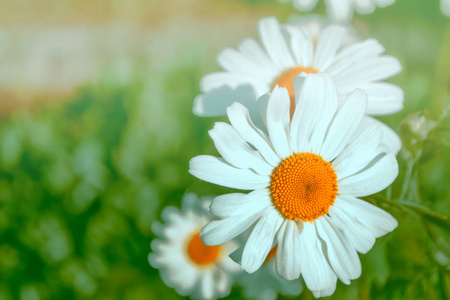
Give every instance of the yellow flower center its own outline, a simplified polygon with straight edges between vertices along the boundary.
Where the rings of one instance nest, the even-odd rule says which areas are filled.
[[[272,182],[270,187],[274,204],[286,218],[293,220],[312,221],[328,213],[329,207],[334,204],[334,200],[338,194],[337,176],[332,167],[331,163],[327,162],[321,157],[312,153],[298,153],[284,159],[276,169],[272,175]]]
[[[220,252],[220,246],[206,246],[203,242],[199,235],[199,233],[195,233],[191,239],[188,245],[187,249],[188,255],[192,261],[198,265],[207,265],[215,262],[219,256]]]
[[[273,89],[276,85],[286,88],[288,91],[290,98],[291,105],[290,106],[290,110],[291,120],[295,109],[295,98],[293,84],[293,78],[303,72],[307,73],[308,74],[315,74],[319,72],[316,68],[297,66],[290,69],[289,69],[279,76],[273,85]]]

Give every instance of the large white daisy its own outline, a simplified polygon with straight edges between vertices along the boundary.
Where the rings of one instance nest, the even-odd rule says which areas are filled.
[[[329,73],[335,82],[339,100],[341,106],[352,91],[357,88],[365,90],[368,94],[368,104],[366,113],[370,115],[386,115],[402,110],[404,94],[401,88],[393,84],[382,81],[393,76],[401,71],[401,65],[395,57],[383,55],[384,49],[374,38],[349,45],[343,46],[343,39],[347,31],[345,27],[335,25],[324,28],[317,40],[299,26],[281,26],[274,17],[260,19],[258,27],[262,45],[253,39],[247,38],[240,43],[237,50],[226,48],[217,57],[218,64],[225,70],[208,74],[203,77],[200,84],[203,94],[197,96],[194,102],[193,112],[200,116],[218,116],[226,114],[226,108],[234,102],[240,102],[248,108],[255,123],[260,124],[257,100],[261,95],[271,92],[274,86],[286,87],[291,98],[291,115],[295,108],[292,83],[293,78],[301,73]],[[380,122],[383,129],[383,139],[393,152],[397,153],[401,147],[401,141],[394,131]],[[379,122],[372,118],[371,122]]]
[[[325,0],[330,18],[336,22],[343,22],[348,21],[352,18],[354,10],[360,14],[369,14],[374,12],[376,7],[385,7],[393,4],[396,0]],[[308,11],[314,8],[318,2],[318,0],[293,0],[294,6],[299,10]],[[281,1],[286,2],[286,0]]]
[[[212,198],[199,200],[195,194],[188,194],[183,198],[181,211],[174,207],[166,207],[161,214],[165,224],[157,222],[152,225],[152,229],[159,238],[152,241],[151,246],[153,252],[149,256],[149,261],[152,266],[158,269],[163,280],[168,286],[174,288],[181,296],[189,296],[199,299],[216,299],[229,294],[233,278],[233,273],[239,270],[239,266],[227,256],[237,248],[235,242],[229,242],[219,246],[206,246],[199,237],[200,229],[212,219],[206,209]],[[201,203],[208,203],[206,207],[202,207]]]
[[[256,223],[243,249],[241,267],[248,272],[254,272],[259,269],[271,249],[278,244],[275,261],[278,274],[285,279],[292,280],[302,275],[307,286],[316,297],[330,295],[335,291],[337,277],[346,284],[360,276],[361,266],[357,252],[364,253],[369,251],[377,238],[393,230],[398,222],[390,215],[379,208],[357,198],[377,193],[391,184],[398,174],[398,165],[395,157],[382,142],[382,132],[378,124],[362,124],[368,100],[366,93],[359,89],[352,92],[342,106],[338,107],[338,99],[333,81],[327,73],[294,78],[295,100],[296,110],[290,120],[290,97],[287,89],[276,86],[271,95],[264,95],[258,102],[264,112],[267,134],[252,123],[248,109],[240,103],[234,103],[226,110],[231,124],[218,122],[209,133],[221,157],[202,155],[191,159],[189,172],[200,179],[227,187],[253,191],[248,194],[234,193],[215,197],[209,211],[222,219],[213,221],[204,227],[200,235],[206,245],[219,245],[235,237]]]

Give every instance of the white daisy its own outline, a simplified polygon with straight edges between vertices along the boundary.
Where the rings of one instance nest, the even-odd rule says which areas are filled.
[[[285,280],[278,276],[275,269],[275,255],[277,247],[275,246],[269,253],[260,269],[254,273],[251,274],[243,272],[238,276],[236,280],[242,287],[243,294],[246,299],[269,300],[274,300],[278,298],[278,294],[292,297],[300,295],[303,289],[303,286],[300,280]]]
[[[336,22],[341,22],[348,21],[352,18],[354,10],[355,11],[361,14],[369,14],[375,11],[376,6],[381,7],[385,7],[393,4],[396,0],[325,0],[326,4],[328,8],[328,13],[332,19]],[[318,2],[318,0],[293,0],[294,7],[295,7],[299,10],[308,11],[314,8]]]
[[[374,39],[370,39],[347,46],[341,46],[346,30],[343,26],[327,26],[321,33],[316,43],[307,30],[303,30],[297,26],[281,26],[275,18],[270,17],[259,20],[259,33],[263,46],[253,39],[249,38],[242,41],[236,50],[229,48],[224,49],[217,57],[218,63],[225,71],[211,73],[204,76],[200,83],[203,94],[197,96],[194,102],[193,112],[200,116],[218,116],[226,114],[226,108],[233,102],[240,102],[248,108],[255,123],[260,124],[257,100],[261,95],[271,92],[275,85],[287,88],[291,99],[291,115],[295,109],[293,94],[292,79],[303,72],[312,74],[317,73],[329,73],[335,82],[341,106],[351,91],[357,88],[365,90],[368,94],[368,105],[366,113],[370,115],[384,115],[393,113],[402,109],[404,94],[402,89],[395,85],[381,81],[393,76],[401,71],[401,65],[395,57],[384,55],[384,48]],[[392,152],[397,153],[401,147],[401,141],[397,134],[387,126],[379,122],[383,129],[383,137],[385,144],[391,148]],[[371,122],[378,122],[374,118]]]
[[[241,267],[251,273],[259,269],[270,250],[278,243],[275,261],[277,273],[285,279],[292,280],[302,275],[307,286],[316,297],[330,295],[335,291],[337,277],[346,284],[360,276],[361,266],[357,252],[364,253],[369,251],[377,238],[393,230],[398,222],[390,215],[379,208],[357,198],[377,193],[391,184],[398,174],[398,165],[395,157],[382,142],[382,133],[378,124],[362,124],[367,104],[367,94],[359,88],[352,93],[340,108],[333,80],[328,74],[307,75],[294,77],[295,104],[298,108],[290,120],[290,97],[287,89],[276,86],[271,95],[265,95],[257,101],[264,113],[268,135],[254,125],[250,119],[248,109],[238,102],[226,109],[231,125],[220,122],[209,132],[222,158],[205,155],[195,157],[190,162],[190,173],[200,179],[227,187],[253,191],[248,194],[236,193],[215,197],[209,211],[222,219],[213,221],[204,227],[200,235],[206,245],[219,245],[235,237],[255,223],[254,227],[243,249]]]
[[[228,295],[232,284],[232,273],[239,270],[239,265],[232,261],[228,255],[236,249],[236,244],[231,242],[218,246],[206,246],[199,237],[200,229],[211,220],[206,209],[212,198],[199,200],[195,194],[189,194],[184,197],[181,211],[174,207],[166,207],[162,213],[162,217],[166,224],[157,222],[152,225],[152,229],[159,238],[152,241],[151,246],[152,252],[149,256],[149,261],[152,266],[158,269],[165,284],[173,288],[182,296],[190,296],[197,299],[216,299]],[[201,203],[208,203],[203,209]]]

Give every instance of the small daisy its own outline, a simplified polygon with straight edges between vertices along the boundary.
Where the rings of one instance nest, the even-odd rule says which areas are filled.
[[[358,89],[351,93],[340,108],[332,78],[327,74],[298,76],[294,78],[295,104],[298,108],[290,120],[290,97],[287,89],[275,87],[271,95],[263,95],[258,102],[264,113],[268,135],[256,127],[250,119],[248,109],[240,103],[234,103],[226,110],[231,125],[219,121],[209,133],[222,158],[205,155],[195,157],[190,162],[190,173],[200,179],[223,186],[244,190],[253,190],[249,194],[235,193],[216,197],[210,207],[210,212],[223,219],[213,221],[204,227],[200,235],[206,245],[219,245],[235,237],[256,223],[242,251],[241,267],[251,274],[260,268],[271,249],[278,244],[275,259],[277,273],[283,278],[293,280],[302,275],[307,286],[317,297],[331,295],[335,291],[337,278],[346,284],[361,275],[361,265],[357,252],[367,253],[375,243],[375,239],[395,229],[398,223],[392,216],[379,208],[357,198],[377,193],[391,184],[398,175],[398,165],[395,157],[382,142],[382,131],[377,124],[362,124],[367,104],[366,92]]]
[[[275,246],[269,253],[260,269],[254,273],[251,274],[243,272],[238,276],[236,280],[238,284],[242,286],[243,295],[246,299],[269,300],[273,300],[277,299],[279,294],[282,295],[291,297],[300,295],[303,289],[303,286],[300,280],[285,280],[278,276],[275,269],[275,255],[277,247]]]
[[[203,94],[197,96],[194,102],[193,112],[200,116],[218,116],[226,114],[226,108],[233,102],[240,102],[249,109],[252,119],[257,125],[261,124],[257,103],[257,99],[264,94],[271,92],[276,85],[287,88],[291,99],[291,116],[295,108],[293,84],[293,78],[301,73],[313,74],[318,73],[329,73],[335,82],[341,106],[350,93],[357,88],[365,90],[368,94],[368,105],[366,113],[370,115],[385,115],[397,112],[403,108],[403,90],[396,85],[382,81],[395,75],[401,71],[401,65],[395,57],[384,55],[384,48],[374,39],[369,39],[343,47],[343,39],[347,31],[344,27],[335,25],[324,28],[317,40],[299,26],[281,26],[275,18],[270,17],[259,20],[259,33],[263,47],[253,39],[249,38],[242,41],[236,50],[227,47],[217,57],[218,64],[225,70],[204,75],[200,83]],[[379,122],[383,129],[383,137],[385,144],[391,148],[392,152],[397,153],[401,147],[401,140],[395,132],[383,123]]]
[[[195,194],[188,194],[183,198],[181,211],[174,207],[166,207],[162,213],[162,217],[166,224],[154,223],[152,229],[159,238],[152,241],[151,246],[152,252],[149,256],[149,261],[152,266],[160,270],[160,275],[167,286],[174,288],[181,296],[190,296],[197,299],[216,299],[228,295],[232,284],[232,273],[239,270],[239,265],[232,261],[228,255],[236,249],[235,243],[231,242],[218,246],[205,246],[198,234],[204,225],[211,221],[207,208],[210,200],[204,198],[199,200]]]
[[[393,4],[396,0],[325,0],[326,4],[328,8],[328,12],[332,20],[336,22],[341,22],[350,21],[353,15],[353,10],[361,14],[369,14],[375,11],[376,6],[381,7],[385,7]],[[314,8],[318,2],[318,0],[293,0],[294,7],[302,11],[308,11]],[[287,1],[282,0],[283,3]]]

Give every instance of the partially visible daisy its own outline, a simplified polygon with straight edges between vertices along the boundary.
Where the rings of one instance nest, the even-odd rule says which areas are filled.
[[[231,242],[218,246],[206,246],[199,237],[200,229],[211,220],[206,209],[211,199],[198,199],[195,194],[188,194],[183,198],[181,211],[174,207],[166,207],[161,214],[165,224],[157,222],[151,226],[158,238],[152,241],[151,246],[152,252],[149,256],[149,261],[152,266],[158,269],[165,284],[173,288],[182,296],[190,296],[197,299],[216,299],[228,295],[232,284],[233,272],[239,271],[239,266],[227,256],[236,249],[236,244]]]
[[[254,125],[250,119],[248,109],[239,103],[234,103],[226,110],[231,124],[218,122],[209,133],[221,157],[202,155],[190,160],[190,173],[200,179],[226,187],[253,191],[248,194],[235,193],[218,196],[212,202],[209,212],[223,219],[212,221],[199,233],[206,245],[220,245],[235,237],[256,223],[242,251],[241,267],[251,274],[260,268],[271,249],[278,244],[275,258],[277,274],[290,281],[302,275],[308,288],[318,297],[331,295],[335,292],[337,277],[346,285],[361,275],[361,265],[357,252],[367,253],[375,243],[375,238],[382,236],[396,228],[397,222],[392,216],[379,208],[357,198],[377,193],[391,184],[398,175],[398,165],[395,157],[382,142],[382,131],[377,124],[362,124],[367,106],[367,94],[357,88],[339,108],[333,79],[327,74],[298,76],[294,78],[295,100],[296,109],[291,120],[290,115],[290,97],[287,89],[275,87],[271,95],[264,95],[258,102],[263,113],[268,135]]]
[[[277,299],[279,294],[282,295],[291,297],[300,295],[303,289],[303,286],[300,280],[285,280],[278,276],[275,269],[275,255],[277,247],[274,247],[269,253],[260,269],[254,273],[250,274],[243,271],[236,279],[237,284],[241,285],[244,297],[247,299],[266,300],[273,300]]]
[[[440,8],[443,14],[450,17],[450,0],[441,0],[440,4]]]
[[[369,14],[375,11],[376,6],[381,7],[385,7],[393,4],[396,0],[324,0],[328,8],[328,13],[332,19],[336,22],[341,22],[350,21],[353,15],[354,10],[360,14]],[[318,0],[293,0],[294,7],[302,11],[308,11],[314,8],[318,2]],[[287,2],[284,0],[282,0],[282,2]]]
[[[274,17],[260,19],[258,27],[263,47],[254,39],[248,38],[241,42],[237,50],[226,48],[217,57],[218,64],[225,70],[204,75],[200,83],[203,94],[197,96],[194,102],[193,112],[200,116],[214,116],[225,115],[227,107],[233,102],[240,102],[248,108],[255,123],[260,124],[260,117],[256,100],[264,94],[271,92],[276,85],[287,88],[291,99],[291,116],[295,110],[293,78],[301,73],[313,74],[318,73],[327,73],[331,75],[335,83],[341,107],[351,92],[357,88],[362,89],[368,93],[368,104],[366,113],[370,115],[383,115],[395,113],[403,108],[404,91],[396,85],[382,81],[395,75],[401,71],[401,65],[395,57],[384,55],[384,48],[373,38],[346,46],[342,45],[346,31],[345,27],[335,25],[324,28],[316,41],[307,31],[298,26],[281,26]],[[383,129],[383,139],[393,152],[397,153],[401,147],[401,141],[397,134],[387,126],[379,122]]]

